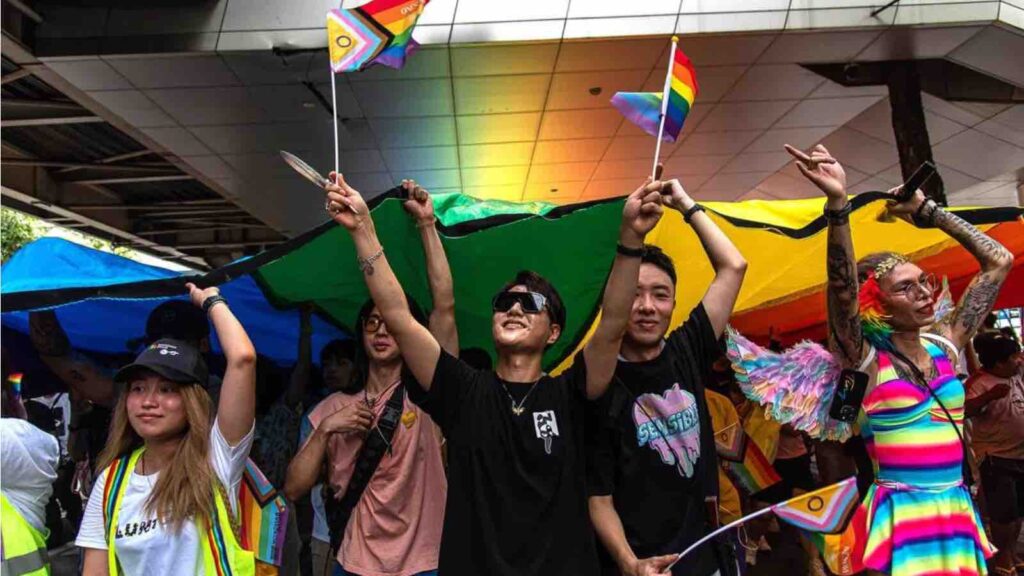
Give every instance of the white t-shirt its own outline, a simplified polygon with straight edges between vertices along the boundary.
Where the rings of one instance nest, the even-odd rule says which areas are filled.
[[[171,525],[159,524],[155,514],[147,514],[144,509],[146,502],[158,479],[158,473],[142,476],[133,470],[128,478],[120,509],[116,537],[116,553],[123,573],[127,576],[140,576],[203,575],[203,566],[199,532],[194,522],[186,522],[177,534]],[[253,439],[253,429],[234,447],[228,445],[216,421],[211,430],[210,463],[213,471],[226,488],[232,509],[237,511],[237,494]],[[80,547],[107,550],[102,508],[103,491],[106,475],[106,469],[98,475],[84,514],[76,543]]]
[[[45,509],[52,493],[52,484],[56,480],[60,449],[56,438],[24,420],[13,418],[1,418],[0,423],[0,466],[2,473],[0,480],[0,489],[10,503],[28,523],[38,530],[45,531]]]

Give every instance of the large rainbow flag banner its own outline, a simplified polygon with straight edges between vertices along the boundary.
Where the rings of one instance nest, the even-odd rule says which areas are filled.
[[[698,85],[694,68],[690,60],[678,46],[678,38],[673,37],[673,50],[670,73],[667,77],[664,93],[632,92],[617,92],[610,101],[626,118],[649,134],[657,137],[661,128],[662,113],[664,113],[664,129],[661,135],[662,141],[675,142],[682,129],[686,117],[698,93]],[[668,97],[667,106],[663,108],[663,100]]]
[[[419,45],[412,37],[412,31],[429,0],[372,0],[356,8],[331,10],[327,15],[328,46],[332,70],[336,73],[362,70],[374,64],[380,64],[397,69],[402,69],[407,58]]]

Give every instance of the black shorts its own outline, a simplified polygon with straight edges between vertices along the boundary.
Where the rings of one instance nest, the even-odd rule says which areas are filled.
[[[987,456],[982,462],[980,467],[981,475],[981,483],[990,517],[993,522],[1001,524],[1011,523],[1024,517],[1024,460],[1009,459],[991,456]]]

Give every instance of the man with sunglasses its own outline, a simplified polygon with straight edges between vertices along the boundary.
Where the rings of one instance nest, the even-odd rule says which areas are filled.
[[[357,375],[346,389],[328,396],[308,416],[312,431],[289,468],[284,492],[293,499],[303,496],[319,480],[326,460],[329,491],[323,493],[331,544],[337,561],[315,567],[321,575],[338,573],[365,576],[405,576],[434,574],[437,567],[447,486],[441,455],[441,439],[431,417],[409,400],[409,378],[404,377],[403,358],[389,321],[369,299],[357,315],[355,363]],[[413,322],[435,337],[442,347],[451,354],[459,354],[451,273],[435,226],[433,208],[429,195],[412,181],[405,181],[402,186],[410,195],[403,205],[416,222],[423,242],[430,287],[434,308],[427,322],[413,301],[406,310]]]
[[[583,424],[586,400],[601,397],[610,383],[637,279],[644,236],[654,227],[661,215],[661,183],[648,180],[625,200],[618,250],[605,289],[602,318],[589,343],[570,369],[555,378],[542,373],[543,350],[558,340],[565,322],[565,308],[555,288],[534,272],[520,272],[493,300],[492,333],[498,355],[494,371],[477,371],[442,349],[436,339],[410,317],[403,292],[389,265],[362,197],[338,176],[337,183],[326,186],[328,207],[334,219],[351,232],[369,290],[418,384],[410,387],[410,395],[440,425],[448,441],[449,480],[453,497],[447,500],[439,570],[441,574],[504,576],[574,576],[594,574],[597,570],[592,531],[588,520],[585,487]]]
[[[602,574],[635,576],[663,574],[674,556],[710,530],[716,524],[718,485],[716,451],[708,408],[703,390],[719,352],[718,340],[724,330],[742,283],[747,263],[735,246],[699,205],[690,198],[677,180],[666,182],[665,204],[679,211],[698,236],[716,274],[699,304],[691,311],[687,320],[666,338],[675,307],[677,277],[672,259],[655,246],[645,246],[636,292],[612,387],[591,413],[587,458],[590,516],[606,552],[601,554]],[[708,545],[671,569],[673,574],[703,576],[720,570],[723,575],[733,573],[730,544]]]

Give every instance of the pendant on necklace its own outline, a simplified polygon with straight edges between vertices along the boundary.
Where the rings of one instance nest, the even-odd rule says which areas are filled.
[[[513,414],[517,416],[521,415],[523,413],[524,409],[522,406],[518,406],[518,407],[513,404],[511,409]]]

